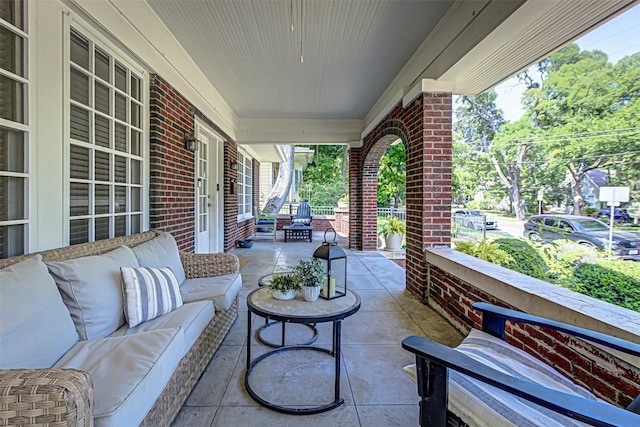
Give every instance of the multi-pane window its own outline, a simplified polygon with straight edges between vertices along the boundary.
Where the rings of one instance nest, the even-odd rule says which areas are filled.
[[[142,230],[144,151],[144,130],[143,78],[105,48],[73,28],[70,35],[69,92],[69,243],[74,244],[136,233]]]
[[[252,180],[253,176],[252,169],[252,158],[242,151],[238,151],[238,182],[237,186],[238,204],[238,220],[249,218],[252,214]]]
[[[26,2],[19,0],[1,0],[0,5],[0,259],[22,254],[27,251],[29,220],[28,198],[29,176],[28,145],[29,139],[28,116],[28,94],[27,49],[29,40],[26,24]]]

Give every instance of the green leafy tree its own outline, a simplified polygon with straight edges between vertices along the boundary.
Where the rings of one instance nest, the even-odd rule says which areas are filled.
[[[385,206],[392,206],[397,208],[406,197],[406,159],[405,146],[401,141],[390,146],[385,154],[381,157],[378,175],[378,204]]]

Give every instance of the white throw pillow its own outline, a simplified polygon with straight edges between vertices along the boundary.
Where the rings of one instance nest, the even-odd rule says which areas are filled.
[[[123,287],[125,302],[125,316],[130,327],[133,327],[143,322],[159,317],[176,309],[183,304],[178,281],[170,268],[163,268],[159,269],[146,267],[131,268],[122,266]]]

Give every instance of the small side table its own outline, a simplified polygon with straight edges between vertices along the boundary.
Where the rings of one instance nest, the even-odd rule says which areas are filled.
[[[320,299],[316,302],[310,303],[298,298],[286,301],[275,300],[269,293],[267,288],[262,287],[252,292],[247,296],[248,320],[247,352],[245,382],[246,389],[250,396],[261,405],[281,413],[298,415],[313,414],[324,412],[336,408],[344,403],[344,399],[340,397],[341,330],[342,320],[356,313],[360,308],[361,304],[359,296],[348,289],[345,296],[330,300]],[[310,407],[286,406],[274,404],[259,396],[251,386],[251,374],[253,369],[266,359],[286,351],[310,351],[324,352],[335,357],[334,397],[333,401],[319,406]],[[296,345],[280,347],[262,355],[255,360],[251,361],[251,341],[252,329],[251,322],[252,314],[282,322],[301,323],[317,323],[332,322],[333,326],[332,348],[328,349],[320,347],[303,345]]]
[[[289,240],[296,239],[300,239],[304,240],[309,239],[310,242],[312,242],[313,232],[313,227],[304,225],[291,225],[287,226],[282,227],[285,233],[284,238],[285,243]]]

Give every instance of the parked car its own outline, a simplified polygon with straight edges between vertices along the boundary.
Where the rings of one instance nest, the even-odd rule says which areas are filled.
[[[609,225],[590,217],[566,215],[533,215],[524,224],[524,235],[527,239],[538,242],[565,239],[571,240],[580,244],[594,247],[607,250],[609,242]],[[612,248],[616,256],[620,258],[640,261],[640,237],[632,233],[626,232],[614,231]]]
[[[484,226],[486,230],[494,230],[498,228],[498,221],[490,217],[483,214],[479,210],[463,209],[458,209],[453,212],[453,217],[457,219],[463,227],[472,228],[476,230],[482,230]]]
[[[633,221],[632,219],[625,209],[614,208],[614,221],[624,223]],[[606,208],[601,210],[597,214],[597,218],[603,218],[610,219],[611,213],[610,208]]]

